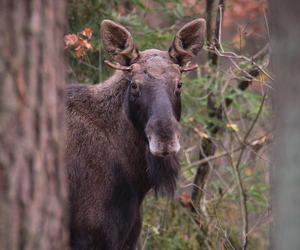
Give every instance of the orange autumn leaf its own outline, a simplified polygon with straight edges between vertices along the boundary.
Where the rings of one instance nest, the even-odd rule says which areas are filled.
[[[75,50],[75,54],[77,59],[81,59],[85,57],[87,54],[87,50],[83,47],[82,46],[78,46]]]
[[[85,40],[83,40],[83,45],[87,50],[91,50],[92,49],[92,45],[88,42]]]
[[[89,27],[85,28],[82,32],[81,30],[80,35],[84,36],[85,37],[89,40],[90,40],[93,34],[93,30],[90,28]]]
[[[80,35],[72,34],[65,35],[64,40],[66,48],[69,48],[74,50],[76,58],[79,59],[83,59],[85,56],[86,58],[87,52],[88,50],[92,50],[93,48],[90,42],[88,41],[91,39],[93,32],[94,31],[90,28],[86,28],[78,34]]]
[[[64,40],[66,48],[69,48],[75,46],[77,44],[79,39],[77,35],[73,34],[68,34],[70,35],[65,35]]]

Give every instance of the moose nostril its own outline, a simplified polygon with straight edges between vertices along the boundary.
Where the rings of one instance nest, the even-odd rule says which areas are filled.
[[[162,152],[163,157],[164,156],[168,156],[166,155],[170,154],[166,151]]]

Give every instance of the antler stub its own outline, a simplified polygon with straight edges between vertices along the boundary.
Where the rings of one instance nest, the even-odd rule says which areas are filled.
[[[121,65],[118,63],[115,64],[107,60],[105,60],[104,63],[108,65],[110,67],[117,70],[127,71],[131,71],[132,70],[132,66],[125,66]]]

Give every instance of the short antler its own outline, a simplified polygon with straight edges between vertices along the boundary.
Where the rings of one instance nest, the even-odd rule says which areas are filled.
[[[132,66],[125,66],[121,65],[118,63],[115,64],[107,60],[103,61],[110,67],[117,70],[127,71],[131,71],[132,70]]]
[[[184,66],[182,66],[181,65],[180,70],[183,74],[183,72],[187,72],[195,70],[198,68],[198,64],[194,64],[190,65],[190,62],[188,63]]]

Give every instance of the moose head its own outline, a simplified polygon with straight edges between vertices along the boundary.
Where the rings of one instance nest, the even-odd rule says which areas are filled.
[[[172,44],[168,51],[163,51],[152,49],[140,52],[134,44],[132,36],[126,28],[110,20],[104,20],[101,25],[101,35],[103,44],[105,49],[116,63],[106,62],[112,68],[123,71],[128,79],[128,86],[124,103],[124,109],[129,119],[135,127],[147,142],[150,153],[154,156],[164,158],[176,154],[180,149],[180,127],[179,122],[181,114],[181,97],[182,83],[181,81],[182,73],[196,69],[198,65],[192,65],[191,60],[200,51],[204,44],[206,31],[206,23],[204,19],[196,19],[183,26],[176,34]]]

